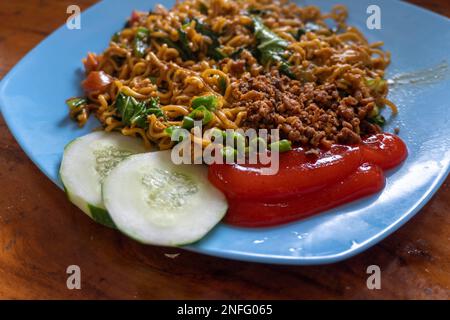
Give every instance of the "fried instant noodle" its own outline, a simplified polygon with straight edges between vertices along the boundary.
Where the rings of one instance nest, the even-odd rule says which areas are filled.
[[[170,149],[174,144],[167,128],[183,125],[183,120],[193,112],[192,101],[198,97],[214,95],[218,102],[204,128],[234,129],[250,127],[261,128],[281,128],[292,116],[301,119],[302,124],[296,127],[300,135],[285,135],[288,139],[299,143],[326,146],[335,141],[342,130],[347,129],[358,135],[381,130],[379,110],[386,105],[396,112],[395,104],[387,100],[388,86],[384,78],[385,70],[390,62],[390,54],[381,49],[382,43],[369,44],[360,31],[346,24],[348,12],[344,6],[335,6],[330,13],[323,13],[315,6],[300,7],[289,1],[249,0],[244,1],[218,0],[179,0],[171,11],[159,5],[152,12],[134,12],[124,29],[114,35],[108,48],[100,55],[89,53],[84,61],[87,79],[83,84],[87,98],[86,103],[71,108],[71,116],[83,126],[90,114],[95,114],[106,131],[120,131],[124,135],[141,137],[147,145],[155,144],[161,149]],[[260,109],[252,111],[261,114],[257,122],[250,114],[250,107],[256,98],[258,83],[250,90],[241,90],[249,79],[263,79],[257,77],[268,77],[270,83],[281,81],[287,86],[303,86],[308,84],[327,92],[337,92],[328,106],[306,98],[298,111],[283,111],[284,97],[268,98],[269,115],[262,115]],[[146,125],[126,123],[116,104],[119,94],[131,97],[138,103],[152,99],[159,102],[158,106],[161,112],[146,115]],[[308,111],[310,102],[324,110],[331,109],[329,116],[340,118],[328,126],[315,125],[314,118],[300,118],[301,112]],[[345,102],[354,97],[356,102],[346,106],[353,109],[356,120],[345,119],[337,110]],[[302,139],[310,126],[321,135],[309,139]],[[291,92],[290,99],[295,99],[295,92]],[[204,147],[211,141],[202,141]]]

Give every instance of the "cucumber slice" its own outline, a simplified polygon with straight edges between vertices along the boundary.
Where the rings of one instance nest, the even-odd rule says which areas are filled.
[[[77,139],[68,144],[65,149],[60,170],[60,176],[69,199],[74,204],[94,220],[99,223],[111,227],[115,227],[111,219],[103,204],[101,193],[101,185],[104,179],[108,174],[118,163],[131,155],[138,153],[142,153],[147,151],[139,139],[124,136],[116,132],[111,133],[105,132],[94,132]]]
[[[142,243],[147,244],[166,246],[178,246],[192,243],[201,239],[217,224],[223,219],[228,207],[225,196],[208,181],[208,170],[206,166],[200,165],[175,165],[171,160],[171,151],[156,152],[136,155],[130,157],[113,169],[103,184],[103,197],[104,203],[112,219],[119,230],[130,237]]]

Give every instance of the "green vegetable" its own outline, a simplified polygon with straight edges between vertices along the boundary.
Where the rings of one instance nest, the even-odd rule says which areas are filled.
[[[185,17],[182,21],[183,26],[188,26],[190,25],[192,21],[188,15],[187,17]]]
[[[180,131],[183,129],[181,127],[177,126],[172,126],[167,128],[166,127],[165,131],[170,137],[174,137],[174,135],[178,135],[178,137],[179,137],[177,142],[181,142],[185,138],[184,131]]]
[[[229,146],[231,144],[236,147],[237,150],[242,151],[240,150],[245,150],[246,144],[246,140],[244,136],[238,132],[233,131],[231,134],[228,130],[227,132],[226,130],[225,135],[226,142]]]
[[[279,64],[280,72],[288,76],[288,77],[295,78],[295,76],[290,70],[290,66],[288,62],[284,57],[284,55],[289,45],[287,41],[283,39],[266,27],[260,18],[253,16],[254,28],[256,38],[258,43],[257,50],[257,54],[259,61],[262,65],[266,66],[270,64]]]
[[[323,27],[313,22],[307,22],[303,28],[298,29],[296,36],[296,40],[300,40],[301,36],[302,36],[308,32],[316,32],[322,29],[323,29]]]
[[[204,15],[208,15],[208,7],[202,2],[200,2],[199,7],[200,14],[201,13]]]
[[[179,45],[171,40],[172,39],[166,38],[162,38],[159,40],[163,43],[167,44],[169,48],[170,47],[176,49],[180,54],[182,59],[184,60],[188,60],[188,58],[186,54],[183,51]]]
[[[126,60],[126,57],[118,56],[119,55],[114,55],[112,56],[111,57],[111,58],[119,67],[123,65]]]
[[[87,104],[87,100],[88,99],[79,97],[77,98],[72,98],[66,101],[66,103],[69,107],[72,110],[83,105]]]
[[[217,61],[219,61],[227,57],[220,49],[220,44],[219,37],[213,32],[203,23],[199,20],[197,19],[193,19],[196,23],[196,27],[195,28],[197,32],[204,35],[208,37],[212,40],[212,44],[208,47],[208,51],[207,52],[208,56],[216,60]]]
[[[159,78],[151,76],[150,75],[149,79],[151,82],[151,83],[156,85],[157,83],[157,79]]]
[[[270,144],[270,148],[271,150],[278,149],[279,152],[282,153],[292,150],[292,143],[288,140],[279,140],[281,141],[274,142]]]
[[[231,59],[235,60],[239,58],[240,58],[241,54],[244,50],[244,48],[240,48],[238,49],[231,54],[230,57]]]
[[[296,40],[300,41],[302,36],[306,34],[306,30],[304,28],[300,28],[295,35]]]
[[[95,221],[100,224],[113,229],[117,229],[109,214],[105,209],[93,206],[93,205],[88,204],[88,208],[90,212],[90,217]]]
[[[195,109],[189,114],[188,118],[197,119],[202,119],[202,123],[205,125],[209,123],[209,122],[213,120],[213,116],[211,112],[204,106],[200,106]]]
[[[170,47],[175,49],[179,52],[182,59],[185,60],[192,60],[194,59],[194,55],[189,45],[189,40],[185,31],[181,29],[178,30],[179,37],[179,41],[175,42],[168,38],[161,38],[160,40],[161,42],[166,44]]]
[[[236,136],[235,143],[236,148],[238,152],[240,152],[245,151],[246,145],[246,141],[245,137],[239,134],[239,135]]]
[[[199,107],[203,106],[209,110],[212,111],[218,108],[218,102],[219,102],[217,97],[213,95],[209,95],[207,96],[203,96],[195,98],[192,101],[192,107],[193,109],[197,109]]]
[[[190,25],[192,21],[188,18],[190,17],[186,17],[183,22],[182,26],[182,30],[186,30]]]
[[[259,17],[253,17],[254,26],[255,30],[255,35],[258,42],[258,49],[261,55],[261,62],[265,65],[276,60],[282,59],[281,55],[283,54],[289,45],[287,41],[281,38],[264,25],[262,21]]]
[[[145,54],[145,52],[148,47],[148,40],[150,33],[148,29],[143,27],[139,27],[136,34],[135,38],[133,42],[133,52],[136,57],[143,57]]]
[[[215,142],[217,138],[218,140],[220,136],[221,139],[220,143],[224,143],[226,138],[226,132],[221,130],[217,128],[213,128],[211,132],[211,138],[214,138],[214,142]]]
[[[227,146],[225,146],[225,147],[220,150],[222,151],[220,151],[223,157],[227,159],[232,159],[236,158],[237,154],[237,150],[231,147]]]
[[[122,92],[120,92],[117,97],[116,102],[116,107],[122,118],[122,120],[126,125],[135,126],[146,129],[148,125],[147,119],[149,115],[153,114],[159,117],[166,117],[162,111],[159,107],[159,101],[156,99],[151,99],[147,101],[138,101],[134,98],[126,95]]]
[[[267,144],[266,140],[260,137],[253,139],[250,142],[249,147],[249,151],[255,152],[259,151],[260,152],[265,151],[267,148]]]
[[[179,37],[179,41],[181,45],[182,52],[183,52],[186,58],[185,60],[194,60],[194,55],[191,49],[189,44],[189,40],[185,31],[181,29],[178,30]]]
[[[375,117],[369,118],[369,122],[374,123],[372,124],[380,125],[378,126],[383,127],[385,125],[386,121],[386,119],[380,114],[376,116]]]
[[[226,54],[222,52],[220,48],[212,48],[212,46],[211,45],[208,49],[208,55],[210,56],[217,61],[223,60],[223,59],[227,58],[227,56]]]
[[[373,118],[379,115],[380,113],[380,108],[377,106],[375,106],[371,112],[370,111],[369,118]]]
[[[183,119],[182,128],[189,130],[191,130],[194,126],[194,121],[195,121],[192,117],[188,116],[185,116]]]
[[[195,18],[192,20],[196,22],[196,31],[211,38],[211,40],[215,41],[216,39],[218,42],[218,38],[216,34],[209,29],[206,25],[207,24],[202,23],[199,19]]]
[[[385,88],[386,84],[387,81],[381,78],[371,79],[373,78],[366,78],[365,80],[367,85],[373,92],[378,93],[382,93]]]
[[[225,95],[227,88],[227,82],[225,78],[221,77],[220,76],[219,83],[219,88],[222,95]]]
[[[175,129],[180,128],[177,126],[171,126],[169,127],[168,127],[164,130],[166,134],[167,133],[169,136],[173,136],[172,135]]]
[[[118,43],[119,42],[121,33],[119,32],[115,32],[117,33],[114,33],[111,39],[111,41]]]
[[[252,15],[263,15],[268,13],[268,10],[259,9],[253,8],[249,8],[248,13]]]
[[[289,63],[282,61],[280,64],[279,68],[281,73],[286,75],[287,76],[292,79],[295,79],[296,77],[296,75],[290,70],[290,66]]]

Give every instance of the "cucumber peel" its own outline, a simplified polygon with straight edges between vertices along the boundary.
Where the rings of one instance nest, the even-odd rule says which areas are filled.
[[[94,132],[75,140],[66,145],[60,169],[60,177],[69,200],[95,221],[108,227],[115,228],[114,224],[105,208],[103,204],[101,193],[101,184],[110,171],[121,161],[131,155],[138,153],[142,153],[147,151],[140,140],[135,138],[123,136],[119,133],[98,132]]]

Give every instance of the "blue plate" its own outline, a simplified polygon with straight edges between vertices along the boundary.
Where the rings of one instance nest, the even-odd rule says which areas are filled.
[[[398,80],[389,97],[399,105],[400,114],[388,123],[387,132],[399,126],[402,139],[408,144],[410,156],[402,166],[388,174],[387,185],[382,193],[321,214],[309,219],[278,227],[262,229],[243,229],[220,225],[206,238],[187,249],[206,254],[235,259],[271,263],[306,265],[330,263],[348,258],[369,248],[396,230],[418,212],[437,190],[448,174],[450,158],[450,77],[447,63],[450,59],[450,20],[443,17],[399,1],[353,1],[339,0],[349,7],[350,15],[349,23],[363,30],[370,41],[385,40],[385,47],[391,51],[393,62],[388,75]],[[73,139],[89,132],[99,124],[93,118],[85,128],[80,129],[69,119],[64,101],[69,97],[80,95],[80,82],[83,76],[81,60],[89,51],[100,52],[107,47],[111,35],[121,28],[133,9],[150,10],[156,2],[151,0],[135,0],[129,1],[112,0],[99,3],[81,14],[81,30],[70,30],[63,26],[30,52],[2,81],[0,87],[0,104],[4,117],[16,139],[31,159],[52,181],[61,186],[58,176],[58,170],[64,146]],[[367,30],[367,6],[375,3],[381,8],[382,20],[382,30]],[[300,4],[313,3],[328,11],[334,1],[300,1]],[[430,69],[434,77],[425,77],[421,74],[398,76],[398,74]],[[174,1],[161,1],[170,7]]]

